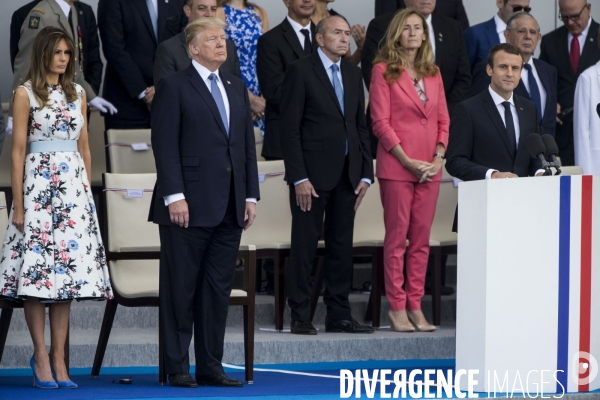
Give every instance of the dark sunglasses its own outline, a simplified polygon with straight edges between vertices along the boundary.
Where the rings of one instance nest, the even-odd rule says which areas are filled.
[[[531,7],[527,6],[524,7],[519,5],[515,5],[514,7],[513,5],[513,11],[514,13],[518,12],[523,11],[527,13],[529,13],[532,9]]]

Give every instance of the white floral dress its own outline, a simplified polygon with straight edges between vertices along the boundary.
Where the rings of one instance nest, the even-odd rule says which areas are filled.
[[[24,203],[24,233],[19,232],[12,222],[13,208],[9,217],[9,224],[0,255],[0,298],[19,300],[32,296],[48,301],[80,300],[91,299],[112,299],[112,294],[104,247],[101,239],[95,207],[82,156],[77,152],[43,152],[26,154],[23,189]],[[61,86],[49,86],[49,104],[41,109],[31,90],[30,81],[21,86],[27,90],[31,107],[27,143],[37,141],[78,140],[84,122],[81,107],[83,91],[76,83],[77,101],[68,102]]]

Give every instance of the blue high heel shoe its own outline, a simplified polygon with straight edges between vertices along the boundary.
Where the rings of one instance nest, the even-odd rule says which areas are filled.
[[[59,381],[56,379],[56,375],[53,368],[52,362],[50,362],[52,375],[56,382],[58,386],[58,388],[67,389],[74,389],[78,387],[78,385],[74,383],[74,382],[70,380],[64,381]]]
[[[33,386],[38,388],[47,389],[54,389],[58,388],[59,385],[54,380],[52,381],[41,381],[38,379],[36,371],[35,366],[34,356],[32,356],[30,360],[30,365],[32,369],[33,373]]]

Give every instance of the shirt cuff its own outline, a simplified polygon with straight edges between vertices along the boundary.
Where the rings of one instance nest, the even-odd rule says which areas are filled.
[[[370,187],[372,183],[371,179],[366,178],[362,178],[361,180],[362,182],[366,182]]]
[[[490,169],[488,170],[487,170],[485,178],[487,179],[491,179],[493,172],[499,172],[499,171],[494,169]]]
[[[180,200],[184,200],[185,198],[184,194],[182,193],[178,193],[176,194],[165,196],[164,197],[165,206],[171,205],[170,204]]]
[[[546,171],[543,169],[539,169],[535,172],[534,176],[537,176],[541,171],[541,173],[545,173]]]
[[[294,186],[298,186],[297,185],[306,181],[308,181],[308,178],[307,178],[294,182]]]
[[[257,203],[257,199],[255,198],[246,198],[246,202],[250,202],[255,204]]]
[[[138,95],[138,99],[140,99],[140,100],[144,98],[146,94],[147,89],[146,88],[143,92]]]

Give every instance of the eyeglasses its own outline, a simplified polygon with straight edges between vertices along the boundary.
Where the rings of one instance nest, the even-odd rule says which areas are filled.
[[[528,6],[524,6],[516,5],[514,6],[513,7],[513,11],[514,13],[518,12],[523,11],[527,13],[531,13],[529,12],[533,9],[532,8]]]
[[[580,18],[585,9],[587,8],[588,4],[586,4],[579,14],[569,15],[565,15],[559,14],[558,18],[564,22],[566,23],[569,20],[574,21],[578,21]]]

